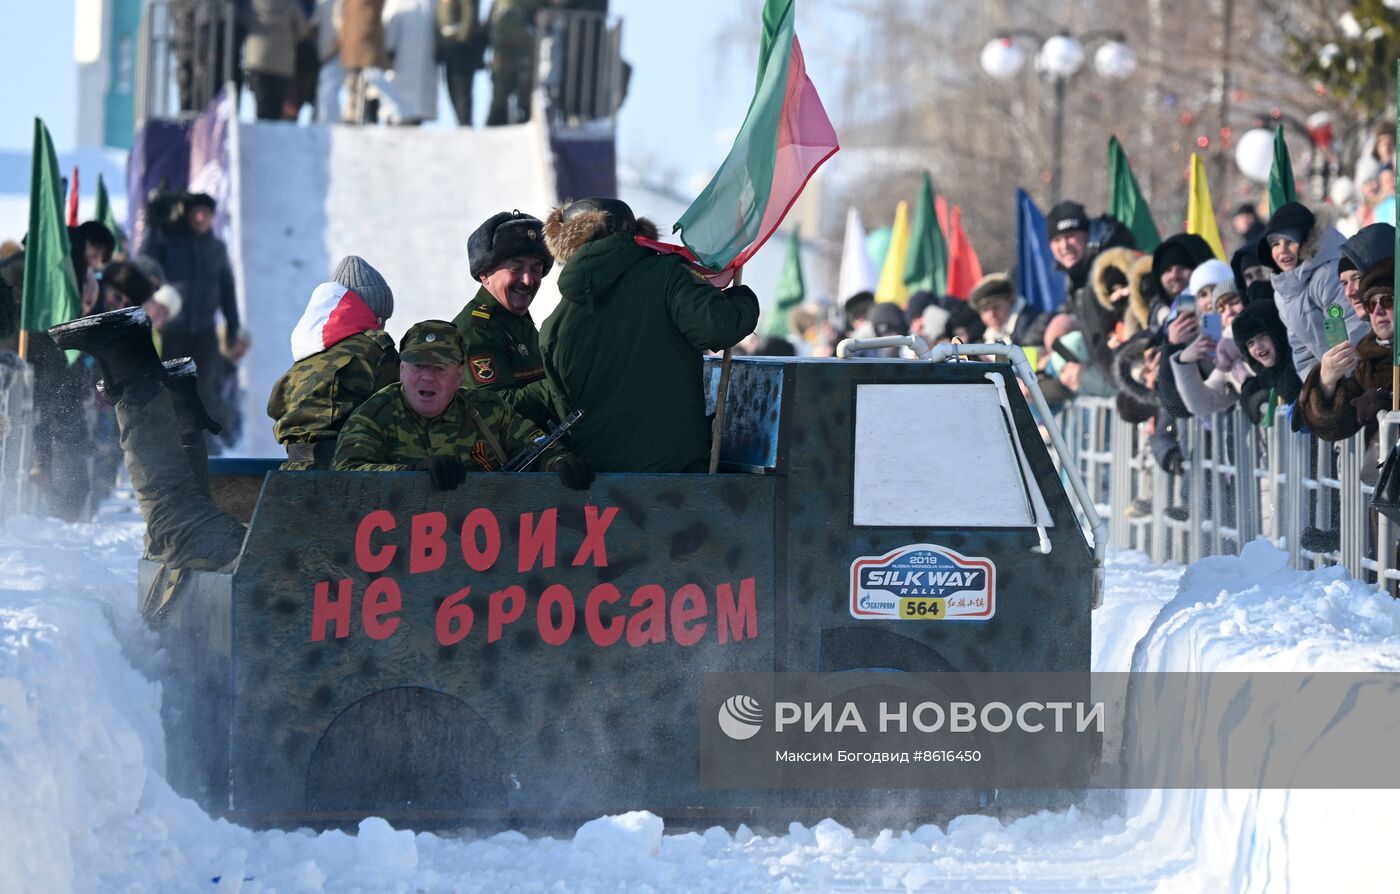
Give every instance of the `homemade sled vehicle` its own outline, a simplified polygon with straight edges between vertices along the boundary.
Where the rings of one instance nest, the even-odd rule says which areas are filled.
[[[672,819],[800,818],[812,792],[708,790],[699,783],[698,757],[700,681],[708,671],[1089,671],[1092,608],[1097,601],[1106,530],[1069,462],[1058,470],[1037,426],[1045,425],[1060,456],[1068,454],[1034,384],[1035,415],[1016,379],[1035,380],[1020,349],[1000,345],[927,348],[917,337],[844,343],[841,349],[911,345],[924,360],[738,358],[732,365],[719,475],[602,474],[587,492],[566,491],[551,474],[479,475],[454,492],[435,492],[424,474],[281,473],[270,460],[215,462],[215,495],[252,511],[241,559],[231,573],[184,572],[161,634],[170,657],[165,706],[171,783],[213,813],[252,825],[339,824],[378,814],[399,825],[566,822],[643,808]],[[902,794],[929,817],[1006,805],[1013,792],[915,791]],[[890,792],[843,792],[838,802],[852,809],[889,806]],[[942,569],[941,585],[900,589],[914,565]],[[157,585],[162,568],[143,562],[142,587]],[[712,362],[705,372],[713,404],[719,365]]]

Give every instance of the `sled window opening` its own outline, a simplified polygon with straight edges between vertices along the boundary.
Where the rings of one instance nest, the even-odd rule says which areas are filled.
[[[1031,470],[996,382],[982,384],[862,384],[857,386],[853,476],[853,525],[861,526],[908,527],[1053,527],[1042,493]]]

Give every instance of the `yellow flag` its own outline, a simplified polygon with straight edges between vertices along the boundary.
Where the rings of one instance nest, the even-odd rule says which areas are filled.
[[[1222,261],[1227,260],[1215,215],[1203,162],[1197,154],[1191,153],[1187,232],[1201,236],[1211,248],[1217,258]]]
[[[897,208],[890,241],[876,291],[876,302],[893,302],[904,308],[908,304],[909,292],[904,280],[904,273],[911,236],[907,201],[901,201]]]

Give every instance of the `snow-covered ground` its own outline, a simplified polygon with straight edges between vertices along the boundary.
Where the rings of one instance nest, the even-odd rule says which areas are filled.
[[[668,833],[660,819],[644,812],[594,820],[569,837],[529,838],[519,833],[438,835],[395,830],[381,820],[366,820],[356,833],[255,832],[212,819],[171,791],[161,773],[165,750],[159,718],[161,652],[135,612],[135,569],[143,528],[130,502],[115,501],[92,526],[12,519],[0,540],[0,892],[311,892],[921,890],[992,891],[1291,891],[1372,890],[1393,885],[1394,862],[1388,838],[1400,822],[1400,800],[1391,792],[1262,791],[1139,791],[1093,799],[1087,807],[1004,822],[980,816],[861,837],[829,820],[807,827]],[[1104,606],[1095,613],[1094,667],[1099,670],[1391,670],[1400,665],[1400,606],[1335,570],[1302,573],[1287,568],[1283,555],[1260,542],[1238,558],[1207,559],[1187,569],[1153,567],[1141,554],[1116,554],[1110,560]]]

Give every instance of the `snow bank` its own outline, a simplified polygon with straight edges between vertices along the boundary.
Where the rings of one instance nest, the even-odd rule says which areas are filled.
[[[1186,569],[1175,597],[1163,607],[1134,651],[1132,668],[1140,671],[1289,672],[1388,672],[1400,668],[1400,603],[1364,584],[1347,579],[1343,568],[1300,572],[1289,567],[1287,556],[1264,541],[1255,541],[1238,557],[1209,557]],[[1250,891],[1276,890],[1283,879],[1292,890],[1338,889],[1350,882],[1364,889],[1394,874],[1387,831],[1400,823],[1400,800],[1390,791],[1223,791],[1134,792],[1128,801],[1128,814],[1155,826],[1183,852],[1195,847],[1197,867],[1218,879],[1221,890]]]
[[[0,544],[0,859],[7,891],[414,892],[527,891],[744,891],[849,889],[994,891],[1079,889],[1104,891],[1309,890],[1387,878],[1390,860],[1380,836],[1398,820],[1390,793],[1234,792],[1133,792],[1125,812],[1100,807],[1041,813],[1006,823],[981,815],[865,837],[831,820],[781,829],[668,831],[659,817],[641,811],[587,822],[570,838],[461,834],[450,836],[396,830],[381,819],[366,819],[354,833],[254,832],[209,818],[164,782],[157,644],[135,613],[135,563],[143,530],[128,506],[118,505],[93,527],[27,521],[10,525]],[[1390,667],[1400,653],[1395,605],[1332,571],[1294,573],[1270,549],[1252,546],[1241,559],[1209,559],[1187,570],[1152,567],[1138,554],[1115,555],[1110,562],[1104,607],[1096,613],[1095,667],[1105,670],[1198,666],[1197,654],[1235,669],[1295,669],[1308,663],[1339,669]]]

